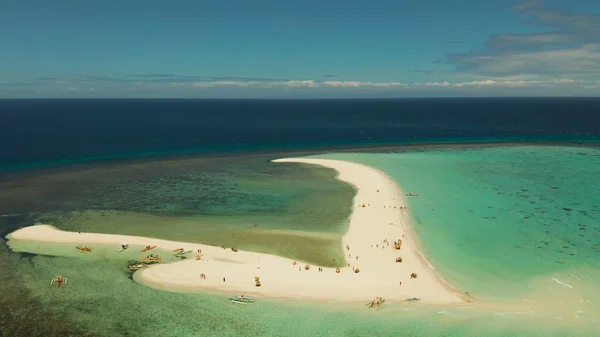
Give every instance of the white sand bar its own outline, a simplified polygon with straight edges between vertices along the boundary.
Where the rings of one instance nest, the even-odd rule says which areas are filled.
[[[274,159],[274,163],[301,163],[318,165],[334,169],[339,173],[338,178],[354,186],[357,192],[353,202],[353,211],[349,220],[349,229],[342,239],[343,250],[347,254],[344,265],[351,264],[336,274],[335,268],[325,268],[318,272],[319,266],[311,265],[308,271],[304,269],[306,263],[299,261],[293,266],[293,260],[272,255],[242,251],[237,252],[208,245],[178,242],[133,236],[69,232],[61,231],[51,226],[41,225],[24,228],[9,234],[8,239],[81,244],[113,244],[117,247],[121,242],[127,242],[131,245],[157,245],[161,248],[170,250],[180,248],[193,251],[202,250],[201,261],[192,258],[178,262],[156,265],[135,273],[134,278],[139,283],[166,290],[185,291],[209,290],[249,296],[347,302],[361,301],[366,303],[379,295],[392,302],[399,302],[409,298],[421,298],[421,303],[436,304],[461,304],[469,299],[443,281],[418,250],[407,211],[401,208],[406,205],[404,197],[396,183],[382,172],[372,167],[346,161],[305,158]],[[403,242],[401,250],[395,250],[392,243],[400,238]],[[255,276],[260,277],[261,287],[255,287]],[[409,278],[412,273],[418,274],[417,280]],[[404,260],[400,263],[394,261],[399,255]],[[360,268],[360,273],[353,272],[353,267]],[[200,274],[206,274],[206,279],[201,279]],[[387,238],[389,245],[383,243]]]

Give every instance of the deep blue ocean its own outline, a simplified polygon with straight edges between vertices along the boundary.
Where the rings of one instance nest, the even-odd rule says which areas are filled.
[[[600,134],[600,98],[446,98],[441,99],[339,100],[185,100],[143,99],[112,100],[0,100],[0,169],[16,169],[25,166],[93,159],[177,153],[215,153],[265,150],[272,151],[341,147],[377,146],[427,142],[502,141],[567,141],[596,140]]]

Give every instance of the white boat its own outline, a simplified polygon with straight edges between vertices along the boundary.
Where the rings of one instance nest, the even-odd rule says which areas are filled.
[[[130,266],[127,268],[131,271],[136,271],[140,269],[147,268],[150,266],[144,263],[139,263]]]
[[[120,250],[119,248],[118,252],[122,252],[129,251],[131,249],[132,249],[127,242],[123,242],[121,245]]]
[[[52,279],[50,284],[53,285],[59,286],[65,284],[67,284],[68,280],[68,279],[61,276],[58,276]]]

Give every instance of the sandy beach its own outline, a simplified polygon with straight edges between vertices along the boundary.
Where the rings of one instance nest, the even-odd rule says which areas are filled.
[[[371,167],[346,161],[304,158],[275,159],[273,165],[284,165],[288,163],[302,163],[322,166],[334,169],[339,173],[338,178],[354,186],[357,192],[353,201],[353,211],[349,220],[349,227],[341,242],[346,255],[343,268],[337,274],[335,269],[311,265],[309,270],[305,269],[306,263],[272,255],[242,251],[235,252],[230,249],[201,244],[170,241],[134,236],[70,232],[62,231],[47,225],[38,225],[20,229],[7,236],[11,240],[21,240],[92,245],[97,244],[109,244],[118,247],[123,241],[135,246],[156,245],[162,249],[171,250],[181,248],[192,251],[194,257],[198,250],[202,251],[200,261],[192,258],[178,262],[156,265],[134,273],[134,279],[141,284],[165,290],[184,291],[206,290],[224,292],[229,295],[244,294],[248,296],[345,302],[368,302],[380,296],[391,302],[399,302],[409,298],[421,298],[421,303],[434,304],[459,304],[468,301],[467,297],[443,281],[419,251],[406,206],[404,195],[396,183],[380,171]],[[393,243],[399,239],[403,242],[400,250],[393,249]],[[260,278],[261,286],[255,287],[255,276]],[[409,277],[414,273],[419,276],[415,279]],[[396,257],[401,257],[403,262],[396,262]],[[206,279],[201,278],[200,274],[206,274]]]

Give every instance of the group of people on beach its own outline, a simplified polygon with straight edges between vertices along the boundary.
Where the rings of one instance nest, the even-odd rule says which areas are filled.
[[[384,239],[380,245],[379,243],[375,244],[376,249],[381,245],[382,250],[383,249],[390,246],[390,242],[388,239]],[[382,297],[376,297],[378,298],[369,304],[379,304],[384,301]],[[351,247],[347,244],[345,247],[348,253],[348,258],[352,258]],[[411,273],[410,278],[415,279],[418,277],[416,273]],[[369,204],[360,204],[361,208],[370,207],[372,206]],[[200,277],[204,281],[206,278],[206,274],[201,272]],[[398,243],[403,241],[401,240],[397,241],[394,241],[393,245],[397,249]],[[352,270],[357,273],[359,269],[352,265]],[[237,247],[229,247],[233,252],[237,251]],[[400,206],[399,205],[399,209],[405,210],[408,208],[405,206]],[[321,272],[324,270],[322,267],[318,267],[318,271]],[[354,259],[359,260],[359,256],[357,254]],[[298,270],[302,271],[302,267],[298,265]],[[336,273],[340,272],[340,268],[336,268]],[[226,282],[226,278],[223,276],[223,282]],[[402,286],[402,281],[400,281],[398,286]],[[352,264],[347,263],[348,269]],[[309,270],[308,264],[304,269]],[[200,254],[202,250],[198,249],[198,254]],[[224,246],[221,246],[222,249],[228,249]],[[293,265],[296,266],[296,261],[294,261]],[[410,196],[417,196],[411,193]],[[334,264],[335,263],[336,259],[333,259]],[[406,237],[402,234],[402,238]],[[398,206],[394,206],[396,209]],[[259,227],[256,224],[255,227]],[[389,207],[392,208],[391,204]],[[370,246],[373,248],[373,245]],[[152,257],[152,255],[149,256]]]

